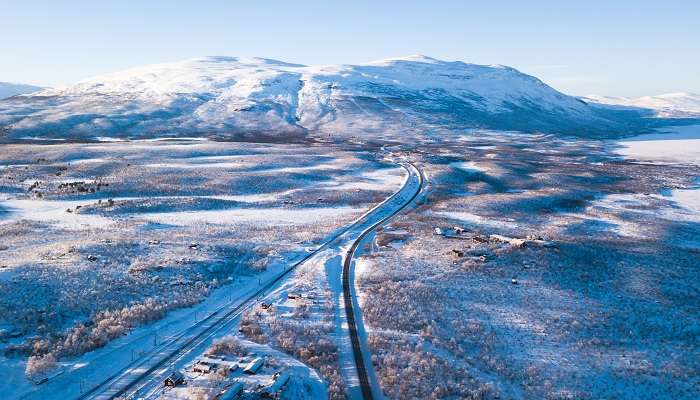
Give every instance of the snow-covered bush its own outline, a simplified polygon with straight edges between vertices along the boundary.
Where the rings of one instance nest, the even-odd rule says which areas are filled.
[[[236,356],[244,356],[248,354],[248,350],[240,342],[234,335],[228,335],[221,338],[215,340],[210,347],[207,352],[209,353],[225,355]]]
[[[25,372],[26,376],[32,379],[37,379],[43,377],[48,373],[55,369],[57,365],[56,358],[51,354],[46,354],[41,356],[32,356],[27,360]]]
[[[265,344],[268,342],[268,338],[265,334],[263,330],[261,325],[256,317],[255,318],[256,314],[249,313],[245,313],[240,323],[240,331],[247,337],[256,343]]]

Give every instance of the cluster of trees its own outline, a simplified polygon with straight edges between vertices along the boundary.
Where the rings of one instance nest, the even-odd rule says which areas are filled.
[[[373,350],[372,361],[382,388],[389,398],[396,399],[442,399],[449,398],[472,399],[494,399],[501,398],[501,394],[492,384],[481,382],[470,374],[466,365],[439,357],[424,348],[424,344],[413,340],[371,333],[368,339],[370,346]]]
[[[168,310],[191,305],[192,302],[181,300],[166,301],[149,298],[141,303],[131,305],[118,310],[100,312],[96,314],[88,324],[80,324],[70,329],[63,335],[31,340],[25,343],[26,351],[31,354],[28,360],[26,370],[26,375],[31,378],[45,373],[50,369],[57,366],[56,360],[59,358],[79,355],[105,345],[110,341],[126,334],[132,329],[138,326],[155,321],[163,317]]]
[[[62,356],[78,355],[105,345],[110,341],[123,335],[133,328],[162,318],[168,310],[192,304],[182,300],[165,301],[149,298],[144,301],[118,310],[100,312],[95,315],[89,325],[81,324],[73,328],[65,337],[62,342],[57,343],[52,352]]]
[[[214,340],[212,344],[208,350],[208,353],[218,354],[222,355],[239,356],[246,356],[248,353],[248,351],[238,338],[232,335],[228,335],[221,338]]]
[[[260,322],[261,313],[252,313],[248,312],[243,315],[240,324],[240,331],[247,337],[251,340],[257,343],[264,344],[268,343],[269,339],[263,330],[263,328]]]
[[[477,350],[493,338],[480,330],[480,326],[464,315],[464,294],[456,284],[466,269],[454,265],[453,261],[439,243],[427,243],[412,240],[403,244],[400,251],[385,248],[380,254],[365,259],[370,265],[357,277],[363,295],[361,302],[364,321],[371,328],[368,332],[368,344],[371,350],[373,364],[382,388],[389,398],[397,399],[410,398],[430,398],[435,399],[450,398],[483,399],[499,398],[502,394],[497,386],[472,374],[471,369],[483,363]],[[439,240],[429,234],[427,241]]]
[[[39,379],[43,377],[57,367],[57,363],[56,358],[51,354],[46,354],[39,356],[32,356],[28,359],[25,370],[25,373],[27,377],[34,380]]]

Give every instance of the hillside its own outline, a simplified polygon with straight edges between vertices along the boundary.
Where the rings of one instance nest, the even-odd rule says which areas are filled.
[[[633,98],[606,96],[588,96],[582,99],[589,102],[609,106],[615,106],[640,109],[640,110],[651,112],[655,117],[664,118],[700,118],[700,95],[692,93],[681,92],[677,93],[671,93],[653,96],[645,96],[637,98]]]
[[[4,99],[20,94],[25,94],[29,93],[38,92],[44,88],[40,87],[31,85],[5,82],[0,82],[0,100]]]
[[[604,110],[589,106],[579,99],[562,94],[535,78],[505,66],[491,66],[442,61],[423,56],[409,56],[356,65],[318,66],[312,67],[258,58],[209,57],[135,68],[82,81],[72,85],[0,101],[0,125],[8,139],[30,136],[76,139],[91,139],[102,136],[117,137],[143,137],[200,135],[236,137],[249,135],[279,137],[314,135],[339,137],[352,135],[387,136],[403,135],[408,130],[432,133],[473,128],[571,133],[581,135],[594,135],[621,126],[609,118]]]

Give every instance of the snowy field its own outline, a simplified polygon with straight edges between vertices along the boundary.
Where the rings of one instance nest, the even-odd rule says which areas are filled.
[[[698,127],[675,127],[666,132],[619,142],[562,139],[549,135],[487,132],[421,145],[419,151],[404,153],[425,171],[428,187],[419,202],[362,243],[355,273],[366,338],[377,380],[387,398],[695,399],[700,385],[700,270],[700,232]],[[60,387],[66,397],[75,397],[89,384],[156,349],[158,338],[173,337],[210,311],[239,299],[397,190],[406,180],[404,171],[372,151],[336,147],[218,142],[187,140],[106,141],[91,144],[7,145],[0,159],[0,290],[14,295],[0,298],[1,389],[12,398],[37,398]],[[278,395],[282,398],[346,398],[352,382],[341,291],[342,244],[319,252],[232,324],[227,334],[177,364],[188,383],[169,390],[161,385],[148,398],[210,398],[233,393],[242,384],[244,398]],[[241,370],[259,357],[263,360],[258,374],[246,374]]]
[[[640,160],[661,162],[682,163],[700,165],[700,125],[690,125],[686,126],[678,126],[659,129],[659,133],[641,135],[619,142],[620,147],[619,153],[626,157]]]
[[[167,319],[175,310],[194,306],[226,286],[238,290],[261,279],[269,268],[290,262],[402,186],[404,171],[396,165],[375,161],[375,153],[358,151],[349,152],[325,147],[179,140],[40,145],[4,145],[0,163],[0,291],[14,294],[0,299],[1,390],[5,393],[23,393],[33,386],[28,378],[37,381],[80,365],[103,346],[162,319]]]
[[[617,151],[626,158],[655,163],[686,164],[700,167],[700,125],[692,125],[688,126],[681,126],[659,129],[662,133],[641,135],[618,143],[623,147]],[[696,222],[700,220],[700,177],[694,188],[686,189],[670,188],[662,191],[661,195],[674,201],[678,206],[680,214],[686,214],[686,218],[695,219]]]
[[[358,274],[358,289],[375,370],[387,398],[584,399],[697,399],[700,371],[700,284],[700,219],[694,198],[700,175],[694,145],[666,146],[668,141],[640,145],[635,141],[623,143],[627,158],[620,158],[607,142],[558,139],[550,136],[488,133],[434,146],[424,146],[415,158],[423,168],[429,181],[427,201],[389,225],[377,237]],[[686,152],[668,157],[673,147],[685,147]],[[642,147],[655,150],[655,154],[641,152]]]

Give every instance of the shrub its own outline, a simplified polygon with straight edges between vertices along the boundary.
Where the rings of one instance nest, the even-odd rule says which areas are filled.
[[[214,341],[208,352],[216,354],[236,356],[244,356],[248,354],[247,350],[240,342],[237,338],[231,335],[229,335]]]
[[[31,379],[35,379],[43,377],[47,374],[52,370],[56,368],[57,364],[55,357],[51,354],[48,354],[40,356],[32,356],[28,359],[25,371],[26,376]]]

